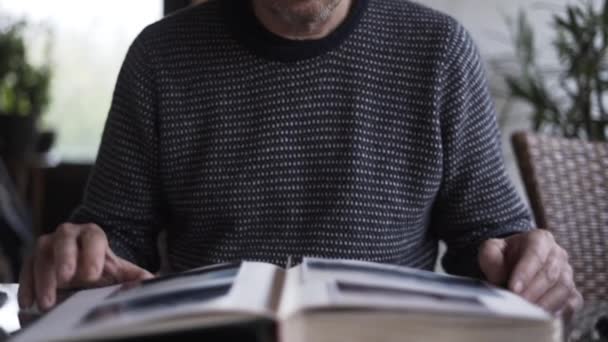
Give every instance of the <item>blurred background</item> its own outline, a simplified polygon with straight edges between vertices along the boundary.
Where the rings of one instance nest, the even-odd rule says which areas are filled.
[[[4,271],[4,277],[14,278],[17,263],[14,248],[28,245],[33,237],[52,229],[69,214],[80,198],[99,145],[101,134],[108,111],[117,74],[130,43],[145,26],[161,18],[165,12],[165,2],[161,0],[127,0],[84,1],[66,0],[47,1],[41,0],[0,0],[0,156],[3,163],[0,173],[0,221],[5,221],[3,229],[1,252],[9,255],[11,271]],[[17,232],[17,237],[11,236],[10,231]]]
[[[137,34],[147,25],[178,9],[192,5],[191,0],[116,0],[94,1],[64,0],[0,0],[0,242],[0,282],[14,282],[24,252],[37,235],[51,231],[66,218],[79,202],[96,155],[119,69],[129,46]],[[577,225],[593,226],[594,239],[608,241],[608,194],[607,157],[600,142],[606,141],[608,118],[605,108],[605,90],[608,86],[608,65],[606,56],[608,36],[608,7],[603,0],[547,0],[538,2],[526,0],[420,0],[419,2],[453,16],[467,28],[475,40],[483,58],[498,112],[505,158],[510,175],[524,199],[532,205],[536,220],[545,227],[569,232]],[[541,177],[547,170],[560,168],[550,163],[540,168],[531,160],[531,156],[542,157],[544,152],[532,150],[537,134],[576,142],[573,156],[567,155],[560,139],[537,144],[553,147],[545,159],[571,167],[564,172],[576,173],[593,182],[588,184],[564,175],[552,178],[570,180],[563,185],[543,183]],[[567,198],[548,209],[546,198],[559,198],[562,193],[576,194],[576,190],[594,194],[576,208],[576,199]],[[565,210],[571,207],[583,216],[582,221],[572,221],[563,226]],[[580,248],[605,253],[605,243]],[[595,272],[601,287],[606,285],[608,274]],[[514,138],[515,132],[529,132],[522,136],[519,153]],[[542,189],[543,184],[556,191],[558,195]],[[559,221],[551,221],[553,211]],[[571,236],[566,234],[561,239],[571,240]],[[580,172],[589,167],[591,173]],[[577,246],[570,252],[577,255]]]

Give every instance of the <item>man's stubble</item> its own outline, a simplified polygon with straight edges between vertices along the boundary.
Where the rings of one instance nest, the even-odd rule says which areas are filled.
[[[342,0],[262,0],[267,8],[287,23],[291,23],[294,27],[305,28],[311,31],[316,26],[324,24],[330,17]]]

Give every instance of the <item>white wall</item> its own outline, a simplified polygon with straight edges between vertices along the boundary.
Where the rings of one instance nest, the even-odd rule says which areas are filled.
[[[511,57],[513,52],[507,18],[515,19],[519,10],[525,10],[537,34],[536,40],[540,55],[544,63],[555,64],[555,57],[552,52],[551,43],[553,37],[551,23],[552,15],[563,12],[565,5],[572,1],[564,0],[544,0],[540,1],[520,0],[416,0],[422,4],[437,9],[454,17],[470,32],[486,62],[486,67],[499,114],[504,121],[503,132],[503,148],[508,168],[511,176],[521,194],[525,197],[519,175],[514,162],[509,138],[513,131],[519,129],[529,129],[530,125],[527,106],[515,106],[508,116],[502,116],[504,102],[501,95],[504,91],[504,85],[502,76],[497,74],[489,61],[502,57]]]
[[[519,0],[416,0],[420,3],[439,10],[451,15],[461,22],[472,34],[479,44],[480,48],[484,54],[491,55],[501,51],[505,52],[505,44],[496,40],[498,36],[505,36],[507,32],[505,20],[506,16],[514,17],[520,9],[526,10],[536,29],[541,34],[540,39],[545,40],[552,36],[548,30],[552,14],[563,9],[568,0],[543,0],[539,1]]]

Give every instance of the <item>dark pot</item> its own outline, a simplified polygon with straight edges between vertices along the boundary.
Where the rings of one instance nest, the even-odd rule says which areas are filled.
[[[26,160],[32,155],[35,150],[37,137],[36,132],[36,117],[32,115],[27,116],[5,115],[0,113],[0,155],[7,158],[18,160]]]
[[[55,141],[56,136],[54,131],[42,131],[38,133],[38,135],[36,143],[36,150],[34,150],[38,153],[46,153],[50,151],[53,146]]]

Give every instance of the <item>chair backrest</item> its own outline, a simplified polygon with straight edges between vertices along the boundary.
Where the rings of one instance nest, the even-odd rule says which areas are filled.
[[[9,275],[9,279],[2,280],[2,282],[16,282],[18,279],[18,274],[21,269],[25,253],[30,247],[34,241],[34,236],[31,223],[31,216],[18,193],[6,167],[1,157],[0,160],[0,266],[0,272],[5,276]]]
[[[568,251],[574,271],[575,282],[586,300],[608,300],[608,143],[589,142],[577,139],[569,139],[542,135],[529,132],[516,132],[512,137],[512,143],[520,172],[538,227],[547,229],[553,233],[558,243]]]

